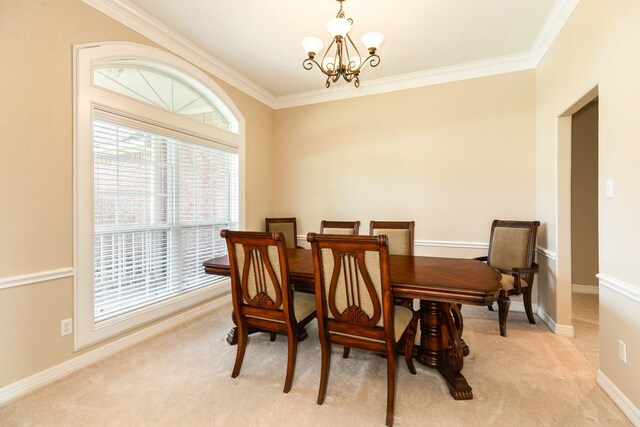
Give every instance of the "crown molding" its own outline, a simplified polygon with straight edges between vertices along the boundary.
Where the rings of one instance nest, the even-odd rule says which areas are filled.
[[[555,5],[536,40],[530,54],[532,62],[534,68],[538,66],[548,51],[580,1],[581,0],[561,0]]]
[[[396,91],[470,79],[526,70],[535,68],[531,55],[527,54],[518,54],[438,68],[417,72],[370,80],[361,80],[360,87],[356,89],[352,86],[346,86],[333,87],[329,90],[323,89],[282,96],[275,99],[275,108],[279,109],[306,105]]]
[[[125,0],[81,0],[85,3],[153,41],[163,47],[235,87],[250,96],[274,109],[274,95],[234,69],[221,61],[194,43],[151,16],[136,6]]]
[[[526,53],[461,64],[361,82],[361,86],[357,89],[351,86],[342,86],[303,92],[277,97],[268,91],[178,33],[126,0],[82,0],[82,1],[167,49],[275,110],[383,93],[520,71],[535,69],[545,55],[580,0],[562,0],[554,6],[544,26],[530,51]]]

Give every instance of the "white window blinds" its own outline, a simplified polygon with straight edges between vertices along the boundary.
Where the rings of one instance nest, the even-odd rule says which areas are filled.
[[[149,124],[136,129],[135,123],[128,126],[107,120],[95,119],[93,123],[94,205],[94,313],[97,322],[212,283],[221,279],[204,273],[202,263],[207,259],[226,254],[225,241],[218,236],[222,228],[237,229],[239,221],[238,176],[238,154],[221,146],[217,148],[192,142],[194,137],[177,138],[173,131],[169,137],[149,131]]]

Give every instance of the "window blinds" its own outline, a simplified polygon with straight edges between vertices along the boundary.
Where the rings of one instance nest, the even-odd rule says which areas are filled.
[[[97,322],[206,285],[222,279],[204,273],[202,262],[209,258],[226,255],[226,244],[219,235],[221,228],[237,229],[239,221],[238,174],[238,157],[237,153],[175,138],[175,131],[169,137],[149,131],[147,126],[126,126],[115,121],[95,119],[93,123],[94,227],[94,315]]]

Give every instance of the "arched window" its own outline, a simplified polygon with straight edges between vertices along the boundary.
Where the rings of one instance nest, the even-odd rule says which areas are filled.
[[[218,236],[222,228],[238,229],[242,218],[241,207],[242,157],[244,146],[244,125],[242,117],[231,101],[213,81],[195,67],[166,52],[140,45],[125,43],[108,43],[97,46],[78,46],[75,50],[75,192],[76,273],[75,277],[76,307],[76,348],[82,347],[221,294],[228,289],[224,279],[204,274],[202,261],[226,253],[225,241]]]

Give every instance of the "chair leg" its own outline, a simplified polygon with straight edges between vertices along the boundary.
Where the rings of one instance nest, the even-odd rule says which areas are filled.
[[[245,324],[238,322],[238,338],[236,358],[234,366],[231,377],[234,378],[238,376],[240,372],[242,365],[245,353],[247,343],[248,339],[248,330]]]
[[[395,370],[396,366],[396,356],[394,350],[387,355],[387,398],[386,421],[386,426],[392,426],[394,417],[395,391],[395,384],[396,374]]]
[[[330,366],[331,345],[329,341],[323,337],[321,337],[321,374],[319,390],[317,400],[317,405],[322,405],[324,401],[326,394],[328,378]]]
[[[409,325],[405,334],[405,347],[404,351],[405,361],[407,365],[408,369],[411,374],[416,375],[417,372],[414,365],[413,360],[413,350],[418,321],[419,319],[419,313],[415,312],[413,317]]]
[[[531,300],[531,287],[527,287],[524,292],[523,295],[523,301],[525,308],[526,314],[530,324],[536,324],[532,309]]]
[[[343,350],[343,358],[348,358],[350,354],[350,347],[345,346]]]
[[[493,303],[492,303],[487,306],[488,310],[493,312],[494,310]]]
[[[270,332],[270,341],[273,342],[277,339],[276,338],[277,334],[274,332]]]
[[[499,320],[500,332],[501,336],[506,337],[507,335],[506,328],[506,324],[510,303],[510,299],[508,295],[501,290],[498,300],[499,316]]]
[[[284,388],[283,391],[284,393],[288,393],[291,388],[294,374],[297,352],[297,330],[293,330],[293,331],[287,334],[288,347],[287,370]]]

